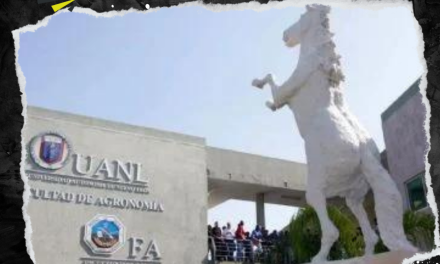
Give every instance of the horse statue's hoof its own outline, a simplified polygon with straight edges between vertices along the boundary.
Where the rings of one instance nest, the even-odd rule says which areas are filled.
[[[270,110],[275,111],[276,111],[276,107],[275,106],[272,102],[268,101],[267,100],[266,105]]]
[[[262,89],[265,83],[264,81],[258,79],[254,79],[252,82],[252,86],[256,87],[260,89]]]

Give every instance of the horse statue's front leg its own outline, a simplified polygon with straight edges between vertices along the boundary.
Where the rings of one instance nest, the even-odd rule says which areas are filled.
[[[268,74],[262,79],[255,79],[252,81],[252,85],[255,87],[260,88],[258,89],[263,89],[265,85],[269,83],[269,85],[274,86],[276,86],[274,82],[272,74]]]
[[[275,84],[272,74],[268,74],[262,79],[255,79],[252,81],[252,85],[260,89],[263,89],[266,84],[269,84],[271,87],[272,91],[273,91],[279,87]],[[267,101],[266,104],[267,107],[273,111],[276,111],[277,109],[274,103],[270,101]]]

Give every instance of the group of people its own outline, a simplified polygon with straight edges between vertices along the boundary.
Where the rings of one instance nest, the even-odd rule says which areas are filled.
[[[278,232],[275,230],[271,233],[263,227],[257,225],[251,233],[245,231],[245,225],[243,221],[241,221],[237,226],[236,230],[233,230],[230,223],[222,227],[219,226],[218,222],[214,222],[214,226],[208,225],[208,247],[212,258],[218,261],[245,261],[254,262],[255,256],[257,256],[269,249],[278,240],[279,236]]]

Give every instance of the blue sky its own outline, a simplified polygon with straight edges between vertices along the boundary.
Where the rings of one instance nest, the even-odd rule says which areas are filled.
[[[98,18],[88,15],[68,12],[58,14],[51,19],[46,27],[20,35],[19,63],[26,78],[26,92],[28,104],[138,125],[205,137],[208,145],[267,156],[305,162],[303,143],[299,135],[291,112],[287,108],[273,114],[263,104],[270,98],[270,90],[260,91],[250,87],[252,79],[272,72],[280,82],[289,77],[297,63],[298,49],[287,49],[281,40],[282,32],[298,19],[304,8],[293,7],[256,12],[252,10],[215,12],[196,6],[180,8],[167,8],[144,14],[128,14],[122,17]],[[408,3],[406,7],[396,6],[379,10],[349,9],[333,8],[330,19],[346,79],[345,87],[347,103],[352,111],[370,132],[380,148],[384,148],[380,114],[424,72],[418,49],[420,44],[414,17]],[[241,219],[253,226],[255,222],[255,205],[248,202],[230,201],[209,211],[209,224],[218,219],[222,224],[229,220],[234,226]],[[267,205],[267,228],[281,228],[288,222],[295,209],[281,206]]]

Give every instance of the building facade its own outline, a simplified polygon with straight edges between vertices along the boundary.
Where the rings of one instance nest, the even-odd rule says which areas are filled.
[[[420,83],[420,79],[415,82],[394,102],[383,112],[381,118],[384,138],[386,149],[382,154],[387,156],[382,159],[386,161],[387,168],[395,181],[402,195],[405,209],[410,209],[415,211],[422,210],[429,208],[426,197],[427,190],[425,180],[425,157],[428,147],[426,133],[424,127],[426,111],[419,88]]]
[[[270,203],[300,206],[305,204],[304,194],[306,178],[306,166],[300,163],[209,147],[203,138],[125,124],[28,106],[26,123],[23,134],[26,150],[24,172],[29,200],[25,208],[30,220],[27,227],[32,229],[31,240],[36,263],[95,264],[148,264],[205,263],[207,259],[207,209],[230,199],[252,200],[257,202],[257,221],[264,225],[264,203]]]

